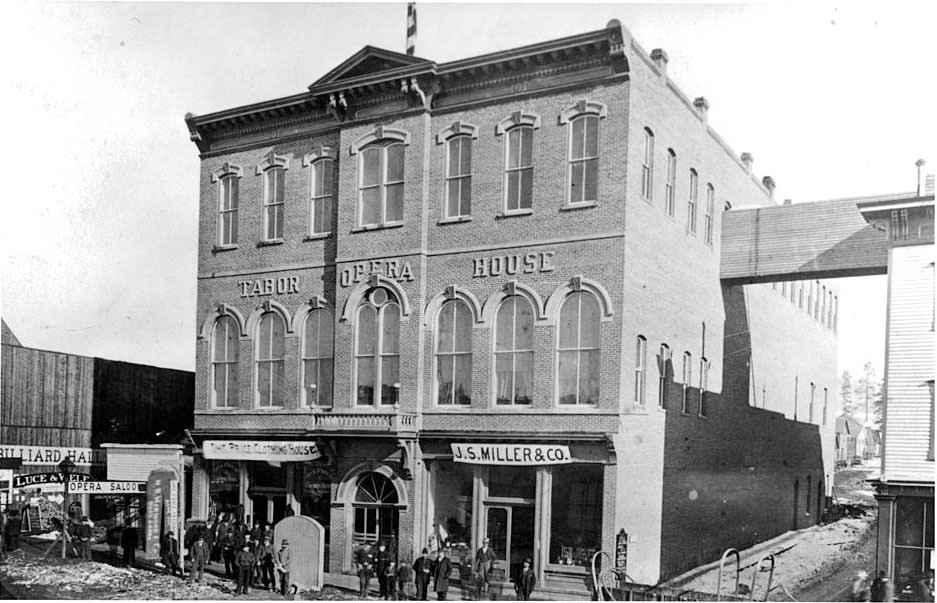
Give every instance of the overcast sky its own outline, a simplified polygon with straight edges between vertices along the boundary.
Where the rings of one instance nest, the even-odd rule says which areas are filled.
[[[367,44],[404,52],[406,3],[28,3],[4,4],[2,92],[7,173],[0,234],[2,249],[2,316],[26,346],[169,367],[194,370],[197,223],[199,158],[182,119],[186,112],[201,114],[297,93]],[[914,190],[917,158],[929,159],[935,172],[934,13],[927,3],[815,3],[803,4],[487,4],[419,3],[416,55],[442,62],[595,30],[617,17],[647,51],[660,47],[670,55],[669,74],[690,98],[704,96],[710,101],[709,122],[736,152],[751,152],[757,176],[771,175],[777,183],[776,197],[796,202]],[[865,359],[883,367],[885,277],[841,280],[840,369],[858,373]]]

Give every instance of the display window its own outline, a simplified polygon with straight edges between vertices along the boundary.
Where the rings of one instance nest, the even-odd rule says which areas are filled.
[[[433,506],[433,532],[431,545],[437,547],[448,547],[450,551],[450,559],[455,563],[460,563],[470,557],[472,544],[474,466],[449,462],[437,462],[432,465],[432,476],[431,487]]]
[[[896,501],[896,513],[894,546],[895,558],[894,580],[898,593],[906,586],[916,583],[922,579],[930,568],[934,547],[934,500],[914,497],[899,497]]]
[[[213,512],[209,513],[214,517],[232,515],[237,512],[240,503],[239,496],[239,478],[238,463],[234,461],[211,461],[209,472],[209,485],[210,505]]]
[[[552,480],[549,563],[564,566],[588,567],[595,552],[601,549],[602,506],[603,486],[603,466],[579,464],[552,468]]]

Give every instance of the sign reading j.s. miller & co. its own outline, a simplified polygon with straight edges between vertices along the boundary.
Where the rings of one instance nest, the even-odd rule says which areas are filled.
[[[453,456],[453,461],[463,463],[493,465],[524,465],[529,466],[542,465],[565,464],[573,462],[568,445],[497,444],[491,443],[450,443]]]

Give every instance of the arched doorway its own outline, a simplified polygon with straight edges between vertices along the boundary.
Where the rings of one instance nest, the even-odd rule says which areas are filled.
[[[398,532],[400,500],[395,486],[388,477],[376,472],[365,472],[358,476],[353,503],[353,545],[355,549],[365,544],[373,544],[382,539],[389,541],[392,537],[396,542]]]

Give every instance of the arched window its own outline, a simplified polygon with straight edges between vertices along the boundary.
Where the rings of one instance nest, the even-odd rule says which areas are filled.
[[[399,223],[403,220],[405,157],[405,144],[400,142],[393,142],[389,144],[377,144],[364,148],[359,154],[359,193],[358,226],[378,226]]]
[[[600,329],[600,311],[598,302],[591,293],[580,291],[569,295],[561,308],[558,338],[558,399],[560,404],[597,404],[599,399]]]
[[[593,114],[587,114],[574,118],[570,123],[569,168],[569,187],[568,203],[572,205],[586,203],[593,203],[597,202],[598,178],[598,141],[599,115]]]
[[[284,231],[285,169],[281,166],[274,165],[263,172],[264,183],[263,206],[264,240],[269,241],[283,240]]]
[[[672,356],[671,351],[668,345],[664,343],[660,347],[657,359],[658,363],[659,378],[658,397],[658,403],[661,408],[666,408],[667,392],[667,385],[672,369]]]
[[[459,300],[451,300],[443,304],[438,316],[436,342],[437,405],[463,404],[471,404],[472,349],[472,313],[467,304]]]
[[[671,217],[675,216],[675,196],[676,174],[676,155],[673,149],[668,149],[668,162],[667,177],[665,189],[665,210],[667,215]]]
[[[324,158],[312,163],[312,176],[308,231],[309,235],[329,234],[333,228],[333,212],[335,191],[334,186],[334,161],[330,158]]]
[[[507,140],[505,158],[505,205],[503,210],[507,213],[532,209],[533,162],[532,164],[534,126],[522,125],[514,127],[507,131]]]
[[[698,187],[698,175],[695,169],[691,169],[689,179],[688,213],[687,218],[687,231],[695,235],[697,228]]]
[[[397,533],[398,523],[398,511],[399,497],[393,484],[386,476],[373,472],[366,472],[359,477],[354,501],[354,517],[353,540],[356,545],[367,543],[375,543],[381,538],[385,538]]]
[[[500,405],[509,404],[531,404],[533,389],[533,366],[534,354],[533,331],[534,314],[530,301],[520,296],[510,296],[503,301],[497,313],[495,351],[496,393],[496,403]]]
[[[635,383],[634,404],[642,406],[645,404],[646,376],[646,339],[642,336],[638,336],[636,341],[635,358]]]
[[[356,404],[361,405],[391,405],[397,403],[399,391],[399,329],[400,311],[398,301],[387,288],[378,287],[370,290],[357,310],[355,349],[355,378]]]
[[[704,239],[706,244],[713,245],[714,210],[714,188],[712,184],[707,184],[706,212],[704,218]]]
[[[333,387],[333,343],[334,323],[332,312],[326,308],[316,308],[307,315],[303,332],[302,365],[303,405],[311,407],[331,407]]]
[[[453,218],[471,216],[472,153],[472,136],[468,134],[452,136],[447,142],[446,197],[445,218]]]
[[[644,135],[645,144],[644,149],[644,156],[641,175],[641,197],[647,200],[652,200],[653,175],[654,133],[648,128],[644,128]]]
[[[219,179],[219,212],[217,229],[219,246],[232,246],[237,245],[238,237],[239,179],[239,175],[235,173],[227,173]]]
[[[212,335],[212,406],[216,408],[229,408],[238,406],[239,390],[238,370],[239,350],[239,328],[235,319],[230,316],[221,316],[215,323]]]
[[[258,325],[255,344],[256,356],[256,405],[261,407],[280,406],[284,404],[286,389],[285,366],[285,326],[283,318],[277,312],[267,312],[262,315]]]

